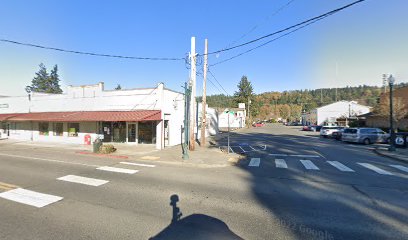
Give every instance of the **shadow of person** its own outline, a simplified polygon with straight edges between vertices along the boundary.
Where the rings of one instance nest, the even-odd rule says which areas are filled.
[[[186,239],[205,240],[217,239],[222,240],[237,240],[242,238],[232,232],[224,222],[216,218],[207,215],[201,214],[193,214],[183,218],[181,218],[182,214],[177,206],[179,199],[178,195],[172,195],[170,198],[170,204],[173,208],[172,219],[170,225],[168,226],[155,236],[150,238],[150,240],[166,240],[175,239],[182,240]]]

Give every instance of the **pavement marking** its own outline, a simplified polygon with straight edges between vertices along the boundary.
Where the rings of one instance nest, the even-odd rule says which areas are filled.
[[[288,168],[286,163],[284,159],[275,159],[275,164],[277,168]]]
[[[299,161],[303,164],[306,169],[311,170],[320,170],[314,163],[309,160],[301,160]]]
[[[259,167],[260,163],[260,158],[251,158],[251,160],[248,166],[253,167]]]
[[[16,188],[20,188],[18,186],[2,182],[0,182],[0,189],[7,190],[11,190]]]
[[[391,173],[375,166],[371,164],[367,163],[357,163],[360,165],[376,172],[380,174],[387,175],[395,175]]]
[[[74,165],[78,165],[90,167],[100,167],[97,165],[86,164],[80,163],[68,162],[60,160],[52,159],[39,158],[35,157],[24,156],[16,155],[6,154],[0,153],[0,156],[5,156],[18,158],[29,159],[37,160],[41,161],[54,162],[68,164]]]
[[[245,154],[246,151],[240,146],[239,147]]]
[[[120,164],[124,164],[128,165],[139,166],[146,167],[150,167],[152,168],[157,166],[155,165],[148,164],[144,164],[129,162],[120,162]]]
[[[109,182],[109,181],[97,179],[84,177],[73,175],[68,175],[63,177],[57,178],[57,180],[60,180],[69,182],[82,184],[92,186],[100,186]]]
[[[271,156],[279,156],[283,157],[284,156],[288,156],[288,154],[268,154]]]
[[[233,153],[235,153],[231,147],[229,147],[230,151]]]
[[[407,167],[400,165],[390,165],[390,166],[398,169],[405,172],[408,172],[408,167]]]
[[[288,156],[295,157],[310,158],[320,158],[320,156],[316,155],[290,155]]]
[[[6,192],[0,193],[0,197],[9,200],[24,204],[33,206],[39,208],[43,207],[61,200],[63,199],[62,197],[36,192],[20,188],[18,188]]]
[[[355,171],[350,168],[337,161],[327,161],[327,163],[328,163],[334,167],[341,171],[349,172],[353,172]]]
[[[250,145],[248,146],[254,151],[256,151],[256,149]]]
[[[104,167],[98,167],[97,170],[107,171],[120,173],[133,174],[138,172],[138,170],[134,170],[121,168],[112,167],[106,166],[102,166]]]

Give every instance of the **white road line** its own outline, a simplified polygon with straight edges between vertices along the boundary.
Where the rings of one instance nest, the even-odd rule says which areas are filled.
[[[371,164],[367,163],[357,163],[360,165],[376,172],[380,174],[387,175],[395,175],[391,173],[375,166]]]
[[[231,147],[229,147],[230,151],[233,153],[235,153]]]
[[[334,167],[341,171],[349,172],[353,172],[355,171],[350,168],[337,161],[327,161],[327,163],[328,163]]]
[[[258,151],[250,145],[248,146],[254,151]]]
[[[41,161],[54,162],[68,164],[74,165],[78,165],[90,167],[99,167],[98,165],[84,164],[82,163],[68,162],[60,160],[53,159],[49,159],[33,157],[25,156],[15,155],[0,153],[0,156],[5,156],[18,158],[29,159],[37,160]]]
[[[24,204],[33,206],[39,208],[43,207],[61,200],[63,199],[62,197],[51,195],[45,194],[19,188],[5,192],[1,193],[0,192],[0,197],[9,200]]]
[[[320,156],[314,155],[290,155],[288,156],[295,157],[310,158],[320,158]]]
[[[246,151],[240,146],[239,147],[245,154]]]
[[[260,158],[251,158],[251,160],[248,166],[253,167],[259,167],[260,163]]]
[[[408,167],[407,167],[400,165],[390,165],[390,166],[398,169],[405,172],[408,172]]]
[[[271,156],[282,156],[280,157],[289,156],[286,154],[268,154]]]
[[[91,186],[99,186],[108,183],[109,181],[97,179],[84,177],[73,175],[68,175],[63,177],[57,178],[57,180],[59,180],[76,183],[83,184]]]
[[[309,160],[301,160],[299,161],[303,164],[306,169],[311,170],[320,170],[314,163]]]
[[[277,168],[288,168],[286,163],[284,159],[275,159],[275,164]]]
[[[124,164],[128,165],[139,166],[146,167],[150,167],[152,168],[157,166],[155,165],[148,164],[144,164],[129,162],[120,162],[120,164]]]
[[[104,167],[100,167],[96,169],[99,170],[107,171],[120,173],[133,174],[138,172],[138,170],[134,170],[121,168],[112,167],[106,166],[102,166]]]

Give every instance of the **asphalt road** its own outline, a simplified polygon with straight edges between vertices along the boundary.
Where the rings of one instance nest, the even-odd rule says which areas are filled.
[[[408,165],[377,156],[366,146],[340,143],[330,139],[321,139],[312,133],[302,132],[296,128],[277,125],[268,125],[264,127],[231,135],[232,151],[244,152],[248,159],[235,166],[215,168],[191,167],[143,161],[132,162],[140,165],[131,165],[119,163],[126,160],[100,158],[75,154],[71,150],[57,149],[29,148],[17,145],[6,145],[0,143],[0,239],[247,239],[408,239],[408,172],[403,171]],[[1,197],[20,188],[63,198],[43,207],[34,207]],[[98,186],[90,186],[56,179],[69,175],[108,181]],[[102,166],[139,171],[132,174],[98,170]],[[225,138],[215,144],[225,147]],[[26,201],[33,202],[31,196],[24,196]]]

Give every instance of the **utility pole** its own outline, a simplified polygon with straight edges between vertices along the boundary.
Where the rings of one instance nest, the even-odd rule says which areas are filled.
[[[322,87],[321,90],[321,103],[323,106],[323,98]]]
[[[189,147],[190,151],[194,151],[195,147],[195,134],[194,130],[196,125],[196,113],[195,115],[196,109],[196,56],[195,41],[195,37],[191,37],[191,51],[190,53],[191,71],[190,79],[191,83],[191,91],[190,112],[190,136]]]
[[[200,146],[205,146],[206,142],[206,135],[205,137],[206,131],[206,80],[207,76],[208,56],[208,39],[205,39],[204,61],[203,78],[203,87],[202,106],[202,118],[201,131],[201,135]]]
[[[250,118],[250,101],[251,103],[250,98],[248,95],[248,105],[247,110],[248,108],[247,113],[248,120],[247,122],[247,126],[249,129],[251,125]]]

